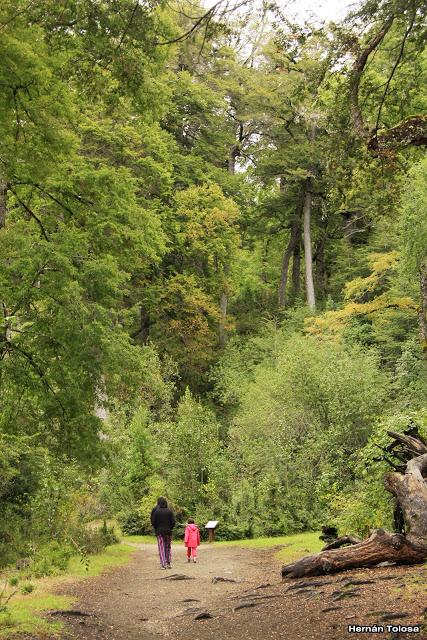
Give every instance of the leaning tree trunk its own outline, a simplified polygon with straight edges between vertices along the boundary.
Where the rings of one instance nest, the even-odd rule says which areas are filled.
[[[390,432],[396,443],[404,446],[403,452],[413,456],[399,472],[386,473],[385,480],[386,489],[393,494],[402,510],[405,523],[405,534],[390,534],[380,529],[374,531],[367,540],[341,548],[328,548],[321,552],[301,559],[282,568],[282,578],[298,578],[304,576],[313,576],[355,568],[373,566],[385,561],[401,564],[414,564],[423,562],[427,557],[427,447],[420,439],[407,435]],[[393,444],[386,450],[391,453]]]

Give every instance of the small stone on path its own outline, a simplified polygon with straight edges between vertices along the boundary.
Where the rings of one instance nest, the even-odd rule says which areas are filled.
[[[200,620],[213,618],[213,616],[208,612],[202,612],[195,616],[194,620]]]
[[[212,583],[223,582],[229,582],[234,583],[238,582],[234,579],[225,577],[218,576],[216,576],[212,578]]]

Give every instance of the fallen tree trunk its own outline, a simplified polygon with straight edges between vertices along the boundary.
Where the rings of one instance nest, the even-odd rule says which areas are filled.
[[[342,536],[329,543],[323,547],[322,551],[331,550],[339,548],[345,545],[353,545],[361,543],[361,539],[353,536]]]
[[[365,541],[343,548],[327,550],[301,559],[282,568],[282,578],[299,578],[305,576],[315,576],[360,567],[366,567],[375,565],[385,561],[394,562],[401,564],[415,564],[423,561],[427,556],[427,545],[418,545],[411,542],[401,534],[390,534],[379,528]]]
[[[383,562],[391,562],[399,564],[413,564],[420,563],[427,559],[427,447],[421,438],[388,432],[396,440],[387,450],[395,451],[395,455],[408,460],[403,473],[397,472],[387,473],[385,477],[385,488],[394,495],[402,511],[405,524],[405,533],[390,534],[381,529],[376,530],[364,541],[341,548],[332,548],[333,545],[319,553],[301,559],[282,568],[282,578],[299,578],[305,576],[315,576],[360,567],[374,566]],[[348,536],[340,539],[351,543],[352,538]]]

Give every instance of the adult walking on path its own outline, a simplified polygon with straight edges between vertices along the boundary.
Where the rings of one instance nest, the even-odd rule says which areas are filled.
[[[154,528],[157,539],[160,562],[160,568],[162,569],[171,568],[171,553],[172,531],[175,525],[175,516],[172,510],[168,507],[168,503],[164,497],[158,497],[157,506],[152,510],[151,517],[151,522]]]

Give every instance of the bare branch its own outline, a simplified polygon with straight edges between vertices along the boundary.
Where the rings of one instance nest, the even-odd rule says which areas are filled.
[[[25,13],[35,4],[37,0],[30,0],[30,1],[22,10],[18,11],[9,18],[6,22],[2,23],[0,23],[0,31],[4,30],[9,24],[13,22],[16,18]]]
[[[392,14],[384,24],[380,30],[371,40],[356,59],[353,65],[350,77],[350,93],[351,115],[356,132],[367,142],[369,135],[368,129],[365,124],[359,103],[359,90],[362,74],[370,55],[380,44],[390,29],[396,17]]]
[[[190,29],[180,36],[176,38],[170,40],[159,42],[155,42],[155,46],[160,46],[172,44],[180,42],[184,40],[190,36],[194,31],[196,31],[205,20],[210,20],[213,16],[217,9],[223,2],[225,0],[218,0],[218,2],[214,5],[206,12],[202,16],[197,19]]]
[[[11,187],[11,191],[15,196],[16,198],[19,203],[25,210],[37,223],[39,227],[44,238],[45,238],[49,243],[50,239],[47,234],[41,221],[38,217],[25,202],[22,201],[16,192]]]
[[[414,25],[416,13],[415,8],[412,13],[411,20],[402,40],[398,56],[386,84],[379,108],[375,128],[375,132],[378,130],[381,114],[385,99],[387,95],[390,84],[403,56],[405,45],[408,37]]]

